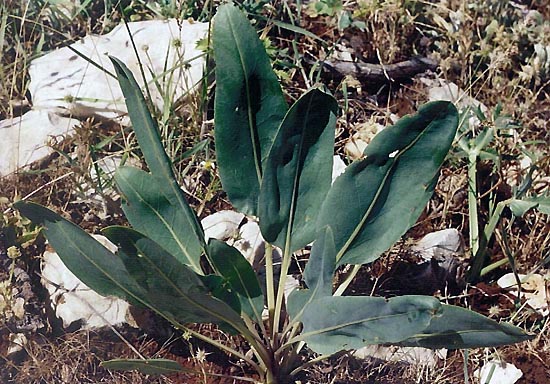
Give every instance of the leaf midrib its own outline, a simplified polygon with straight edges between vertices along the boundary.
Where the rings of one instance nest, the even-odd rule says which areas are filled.
[[[370,317],[366,319],[361,319],[340,324],[329,327],[327,327],[313,331],[303,333],[295,339],[296,341],[304,339],[309,337],[318,335],[334,331],[343,328],[354,325],[386,319],[388,319],[406,316],[408,317],[408,315],[419,311],[422,312],[428,312],[432,309],[427,308],[424,310],[418,310],[400,313],[381,316]]]
[[[251,106],[251,99],[248,75],[248,72],[243,55],[242,48],[240,44],[240,39],[236,37],[232,18],[228,16],[228,24],[232,38],[236,46],[244,77],[247,100],[247,109],[249,132],[252,145],[256,174],[258,181],[258,185],[261,185],[262,178],[261,157],[261,149],[256,147],[259,145],[259,138],[256,142],[257,128],[253,124],[253,112]]]
[[[132,190],[139,199],[143,205],[147,206],[158,218],[161,222],[166,228],[170,234],[184,254],[189,262],[191,267],[198,273],[202,272],[201,268],[199,263],[194,260],[185,246],[181,241],[174,231],[171,226],[155,208],[144,199],[137,189],[133,188],[132,184],[126,180],[129,180],[121,173],[119,173],[120,177],[124,178],[126,183],[127,187]]]
[[[379,186],[373,199],[367,210],[358,224],[348,239],[344,244],[336,256],[336,264],[342,258],[358,235],[369,217],[388,180],[388,179],[394,168],[398,162],[399,158],[414,146],[425,134],[432,126],[435,122],[435,121],[440,119],[441,114],[438,114],[417,136],[411,143],[397,153],[394,158],[389,158],[392,162],[389,168],[386,172],[382,181]]]

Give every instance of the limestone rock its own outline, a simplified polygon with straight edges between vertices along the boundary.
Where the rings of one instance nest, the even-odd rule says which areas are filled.
[[[353,352],[353,356],[360,359],[374,358],[386,361],[420,365],[426,366],[434,368],[439,360],[444,360],[448,354],[446,349],[433,350],[419,347],[401,347],[393,346],[369,345]]]
[[[46,251],[43,256],[42,269],[42,283],[48,291],[50,296],[50,301],[57,317],[63,320],[63,325],[67,327],[76,321],[82,321],[82,328],[89,329],[125,323],[135,324],[129,311],[129,304],[120,298],[102,296],[93,291],[82,282],[65,266],[55,251]],[[99,235],[93,236],[109,249],[114,252],[117,248],[104,237]]]
[[[60,116],[48,110],[31,110],[23,115],[15,118],[0,121],[0,135],[2,142],[2,150],[0,154],[0,176],[4,176],[14,172],[22,166],[33,162],[45,157],[51,152],[47,145],[48,138],[52,136],[64,135],[70,132],[78,120]]]
[[[475,371],[473,376],[479,378],[479,382],[485,384],[515,384],[523,375],[522,371],[520,370],[512,364],[496,361],[489,361],[482,368]]]
[[[344,172],[346,168],[346,165],[339,155],[334,155],[333,160],[332,181],[333,184],[334,182],[338,176]]]
[[[229,210],[224,210],[215,213],[202,219],[201,221],[205,234],[206,241],[211,238],[222,240],[226,240],[237,235],[239,231],[239,224],[244,220],[245,215],[241,213]]]
[[[412,247],[412,250],[420,255],[424,259],[428,261],[435,258],[438,261],[443,261],[451,258],[461,251],[463,247],[463,240],[459,230],[452,228],[442,230],[430,233],[425,236]]]
[[[190,23],[184,20],[180,23],[173,19],[167,21],[157,20],[128,23],[139,57],[139,61],[125,26],[119,25],[106,35],[96,36],[88,36],[70,46],[87,58],[86,60],[67,47],[56,50],[32,61],[29,70],[31,81],[28,88],[32,95],[33,108],[48,110],[79,117],[98,116],[107,119],[119,118],[126,113],[126,109],[123,96],[117,80],[92,64],[93,62],[114,74],[114,69],[107,55],[116,57],[126,64],[133,73],[139,84],[143,87],[143,81],[140,73],[139,62],[143,64],[145,76],[153,100],[156,106],[162,109],[164,105],[163,95],[169,95],[166,99],[170,102],[178,99],[194,88],[201,78],[204,62],[201,51],[196,48],[196,43],[205,36],[208,29],[208,23]]]
[[[547,289],[548,280],[550,280],[548,276],[544,276],[540,274],[534,273],[528,275],[518,274],[521,284],[521,295],[527,300],[527,304],[543,316],[547,316],[550,312],[550,309],[548,304]],[[511,294],[518,297],[517,283],[513,273],[509,273],[499,278],[497,283],[501,288],[508,289]]]
[[[145,86],[138,66],[141,61],[153,103],[162,110],[165,102],[172,103],[193,91],[203,77],[204,55],[197,47],[197,42],[205,36],[208,30],[208,23],[195,23],[172,20],[157,20],[127,23],[134,40],[139,60],[133,48],[125,25],[116,26],[110,33],[100,36],[88,36],[70,46],[89,59],[85,60],[68,47],[53,51],[32,61],[29,67],[30,83],[28,88],[32,99],[32,109],[24,115],[0,121],[0,135],[4,149],[0,154],[0,176],[4,176],[46,156],[50,152],[47,143],[49,136],[66,135],[71,133],[78,120],[93,117],[101,119],[114,119],[123,124],[129,124],[123,95],[117,80],[92,64],[92,62],[114,74],[114,69],[107,55],[115,56],[127,65],[140,85]]]

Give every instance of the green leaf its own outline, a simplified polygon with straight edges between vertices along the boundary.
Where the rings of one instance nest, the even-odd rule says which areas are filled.
[[[335,263],[336,251],[333,232],[330,226],[327,226],[321,236],[315,241],[311,250],[310,257],[304,271],[304,279],[308,287],[316,292],[315,296],[328,296],[332,295],[332,281]]]
[[[77,226],[50,210],[37,204],[20,201],[13,206],[34,223],[44,225],[43,232],[50,244],[54,248],[65,265],[74,274],[84,283],[99,294],[105,296],[113,295],[127,300],[135,304],[140,304],[144,305],[146,292],[129,273],[121,259],[111,252],[91,236]]]
[[[333,229],[337,252],[337,265],[348,264],[362,264],[374,261],[414,224],[432,195],[439,171],[455,135],[458,124],[458,114],[456,108],[449,102],[431,102],[420,108],[417,114],[403,118],[393,126],[385,129],[375,137],[365,150],[366,158],[351,164],[335,181],[321,209],[318,221],[319,229],[329,224]]]
[[[153,175],[139,169],[130,167],[119,167],[115,174],[115,182],[123,198],[122,208],[128,220],[134,228],[159,244],[181,262],[189,266],[197,273],[202,274],[200,263],[200,258],[205,246],[202,231],[197,228],[195,224],[197,220],[193,212],[189,209],[182,209],[179,200],[170,187]]]
[[[259,200],[259,218],[262,234],[266,240],[285,250],[288,248],[291,252],[301,248],[314,240],[317,228],[316,222],[318,213],[330,187],[331,181],[336,115],[338,107],[334,97],[318,89],[312,89],[302,96],[290,109],[282,122],[265,165]]]
[[[534,337],[527,334],[519,328],[506,323],[499,323],[474,312],[463,308],[443,304],[439,315],[432,320],[430,324],[426,329],[411,337],[396,344],[403,346],[417,346],[435,349],[439,348],[458,349],[486,347],[493,347],[526,341]]]
[[[258,196],[263,173],[263,163],[269,152],[278,127],[288,109],[281,89],[263,45],[245,15],[234,5],[221,5],[214,19],[213,34],[213,50],[216,63],[215,132],[216,151],[219,172],[223,187],[235,208],[248,215],[256,215]]]
[[[441,305],[437,299],[426,296],[404,296],[387,299],[376,297],[342,297],[328,296],[312,301],[302,315],[303,333],[294,340],[304,340],[313,351],[320,354],[332,354],[342,350],[357,349],[370,344],[396,343],[406,339],[426,329],[440,309]]]
[[[332,296],[332,282],[334,270],[336,252],[334,242],[333,233],[329,225],[327,226],[321,236],[315,241],[311,250],[310,257],[304,271],[304,279],[309,289],[302,289],[293,291],[288,298],[288,311],[292,321],[300,321],[302,315],[309,304],[319,297]]]
[[[535,197],[529,197],[520,199],[516,199],[512,200],[510,204],[510,208],[515,216],[520,217],[524,215],[528,211],[534,208],[538,210],[542,213],[549,215],[550,213],[550,197],[546,196],[539,196]]]
[[[230,285],[232,289],[237,295],[241,304],[241,310],[250,317],[258,322],[262,322],[262,314],[264,306],[264,297],[257,277],[255,272],[250,264],[242,254],[236,249],[219,240],[211,239],[208,244],[209,253],[209,258],[216,273],[224,278]]]
[[[197,239],[191,242],[195,245],[198,242],[204,245],[204,234],[201,226],[186,200],[184,195],[175,178],[170,160],[163,147],[157,124],[152,117],[142,93],[131,71],[118,59],[110,57],[115,69],[119,83],[123,92],[132,126],[148,167],[166,196],[170,201],[172,208],[178,211],[177,215],[185,219],[184,230],[188,232],[187,241],[194,235]],[[195,262],[189,259],[197,272],[199,271],[196,267]],[[165,244],[160,240],[159,243]]]
[[[213,274],[201,276],[201,280],[208,289],[211,294],[216,298],[230,306],[236,313],[241,313],[241,305],[240,300],[236,293],[232,289],[230,285],[224,278],[224,277]]]
[[[153,375],[163,375],[184,372],[193,372],[195,371],[182,367],[178,362],[167,359],[149,359],[145,360],[139,359],[112,359],[114,360],[105,361],[100,363],[101,366],[109,370],[122,371],[136,370],[144,374]]]
[[[127,227],[113,226],[103,230],[108,238],[120,248],[119,255],[140,285],[146,289],[149,301],[164,314],[180,323],[187,323],[191,322],[204,323],[210,322],[218,324],[228,323],[236,329],[244,329],[244,325],[239,316],[229,305],[212,296],[203,283],[200,276],[174,258],[156,243],[142,234]]]
[[[175,180],[170,160],[163,147],[160,133],[156,122],[152,117],[142,92],[132,73],[123,62],[114,57],[110,57],[116,72],[117,78],[124,96],[132,126],[147,164],[152,173],[160,176],[167,181]]]

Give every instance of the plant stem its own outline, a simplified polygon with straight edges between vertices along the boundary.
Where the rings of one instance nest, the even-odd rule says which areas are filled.
[[[463,370],[464,376],[464,380],[465,384],[469,384],[468,364],[469,349],[465,349],[463,353],[464,359]]]
[[[345,279],[340,285],[337,289],[334,294],[334,296],[341,296],[345,291],[353,280],[359,271],[361,267],[361,265],[354,265],[353,268],[348,274]]]
[[[477,175],[476,173],[477,167],[477,153],[473,151],[469,153],[468,161],[468,200],[469,222],[469,239],[471,252],[472,256],[477,254],[479,247],[479,232],[478,221],[477,198],[477,183],[476,179]]]
[[[497,261],[483,268],[480,273],[480,277],[481,277],[494,270],[508,263],[509,262],[508,258],[504,258],[502,259]]]
[[[268,367],[271,363],[272,359],[272,353],[266,348],[255,327],[255,324],[245,313],[242,317],[247,327],[257,340],[259,346],[263,346],[261,351],[256,348],[252,346],[251,350],[259,361],[261,366],[267,371],[269,370]],[[265,333],[265,329],[262,326],[262,328]]]
[[[330,357],[334,355],[331,354],[326,354],[328,355],[322,355],[310,360],[307,362],[294,369],[294,370],[290,372],[290,376],[292,376],[296,374],[302,370]]]
[[[281,269],[280,270],[279,281],[276,298],[275,307],[275,314],[273,328],[273,335],[279,332],[279,327],[281,315],[283,311],[284,291],[287,275],[291,260],[290,243],[289,241],[286,241],[286,245],[283,254]],[[276,349],[276,345],[274,345],[274,349]]]
[[[493,213],[491,216],[489,221],[485,227],[484,231],[484,235],[488,243],[491,238],[500,219],[504,208],[511,202],[511,198],[507,200],[498,202]]]
[[[266,261],[266,292],[267,296],[268,318],[271,337],[273,337],[275,333],[274,324],[275,304],[274,281],[273,258],[273,249],[271,244],[266,243],[265,257]]]

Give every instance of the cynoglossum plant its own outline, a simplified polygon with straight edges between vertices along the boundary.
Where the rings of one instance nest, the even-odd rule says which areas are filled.
[[[125,97],[133,127],[150,172],[124,166],[118,169],[114,179],[124,199],[123,210],[133,228],[109,227],[103,231],[120,249],[114,255],[82,230],[44,207],[20,201],[15,206],[30,219],[44,226],[44,234],[68,267],[99,294],[120,296],[137,306],[147,307],[192,336],[216,346],[243,361],[257,371],[264,383],[280,383],[304,367],[298,355],[306,344],[323,358],[339,351],[376,343],[455,348],[501,345],[525,340],[530,337],[514,326],[499,323],[462,308],[441,304],[435,297],[409,296],[391,298],[342,296],[361,264],[374,261],[414,224],[432,194],[439,169],[454,138],[458,123],[457,110],[448,102],[433,102],[380,133],[365,150],[365,158],[354,163],[330,186],[337,107],[335,99],[320,88],[312,88],[288,108],[262,44],[243,13],[231,5],[220,6],[213,25],[213,45],[216,67],[215,132],[217,161],[223,188],[236,209],[258,218],[266,244],[265,257],[265,286],[261,285],[253,268],[236,249],[220,241],[205,242],[202,229],[175,178],[170,161],[162,146],[158,128],[130,71],[117,58],[112,60]],[[314,242],[303,279],[307,287],[285,298],[284,285],[294,252]],[[231,333],[238,333],[248,342],[251,354],[195,332],[189,323],[213,323]],[[171,373],[184,370],[176,362],[158,359],[111,361],[103,364],[112,369],[138,368],[150,373]],[[334,288],[332,279],[338,266],[355,265],[343,283]],[[274,268],[274,247],[281,249],[281,266]],[[267,320],[262,314],[267,306]]]

